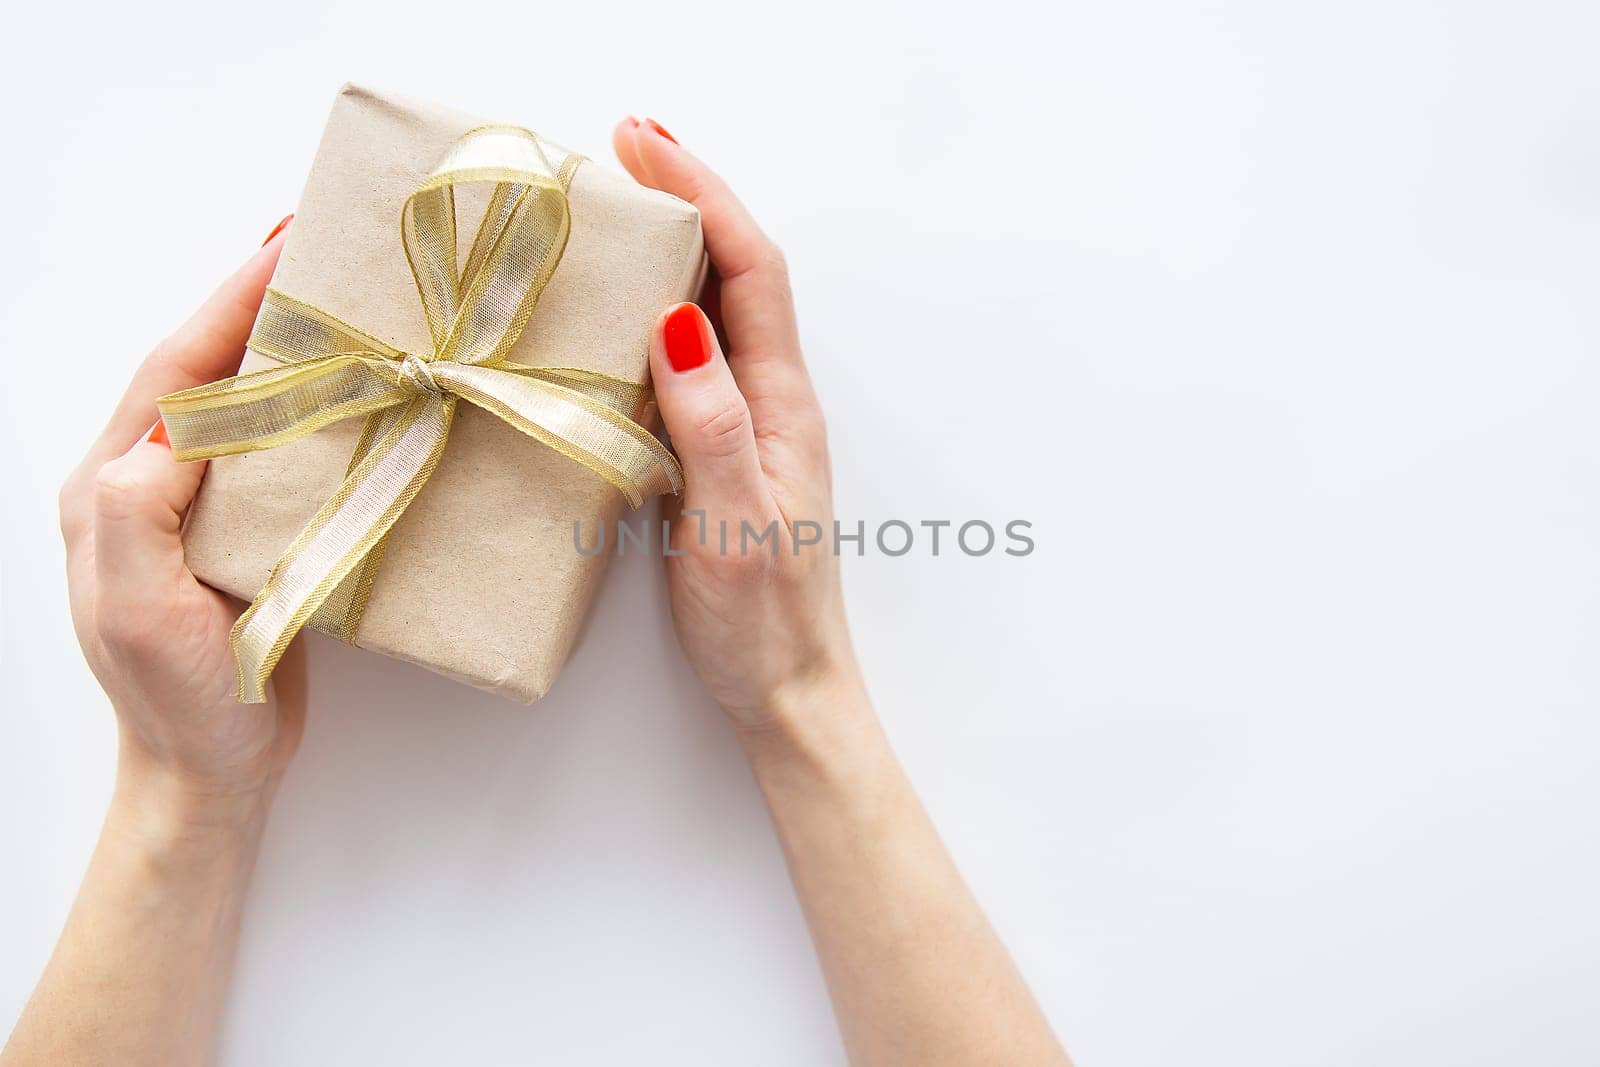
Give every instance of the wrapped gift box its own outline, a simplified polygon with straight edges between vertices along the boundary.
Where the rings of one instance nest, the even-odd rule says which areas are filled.
[[[469,403],[461,403],[437,470],[392,529],[353,643],[526,703],[542,696],[571,652],[608,558],[581,554],[573,544],[576,521],[590,541],[601,527],[610,531],[627,504],[617,490],[596,474]],[[439,107],[349,85],[337,97],[271,285],[405,351],[430,351],[431,339],[398,232],[402,204],[447,149],[482,120]],[[691,205],[586,160],[573,173],[568,196],[572,222],[567,247],[509,359],[532,366],[582,368],[637,382],[647,381],[649,332],[663,307],[694,298],[703,279],[704,255],[699,215]],[[343,480],[364,420],[355,417],[278,448],[213,459],[184,532],[190,568],[210,585],[247,600],[257,595],[286,547]],[[457,203],[464,246],[483,203]],[[248,351],[242,373],[275,365]]]

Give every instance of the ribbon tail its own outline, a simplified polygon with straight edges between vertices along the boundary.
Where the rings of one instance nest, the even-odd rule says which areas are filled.
[[[415,394],[402,385],[383,360],[365,355],[339,355],[245,374],[163,396],[157,402],[176,460],[192,461],[272,448],[298,440],[342,419],[369,414],[403,402]]]
[[[359,564],[338,585],[307,622],[308,627],[347,644],[354,644],[364,610],[383,557],[388,536],[384,535],[362,558]],[[377,443],[392,428],[405,408],[397,405],[367,417],[358,441],[347,464],[347,477],[363,461]]]
[[[451,392],[488,411],[609,481],[638,509],[649,496],[680,492],[684,484],[681,469],[669,450],[654,435],[611,406],[579,390],[533,376],[491,366],[438,362],[429,365],[435,378]]]
[[[237,622],[230,637],[238,670],[238,697],[242,703],[264,702],[266,681],[292,639],[350,573],[386,535],[436,469],[447,439],[455,405],[453,398],[431,392],[409,402],[336,491],[285,551],[258,596]]]
[[[653,401],[650,388],[640,383],[594,371],[581,368],[529,366],[508,361],[498,361],[490,365],[496,369],[565,386],[603,403],[636,422],[643,424],[641,416]]]

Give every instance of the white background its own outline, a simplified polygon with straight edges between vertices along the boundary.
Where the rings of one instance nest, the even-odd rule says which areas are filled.
[[[387,3],[25,5],[11,12],[0,72],[5,483],[4,714],[0,719],[0,1024],[9,1027],[53,944],[103,814],[113,770],[112,718],[76,650],[65,607],[54,493],[142,355],[293,206],[334,90],[351,78],[536,127],[609,164],[609,127],[623,113],[652,114],[723,172],[790,254],[808,353],[829,417],[843,518],[1033,520],[1032,557],[848,559],[852,622],[883,719],[949,844],[1069,1047],[1084,1064],[1580,1064],[1600,1057],[1600,857],[1595,840],[1600,552],[1599,105],[1595,8],[1577,3],[872,4]],[[654,561],[632,557],[611,572],[585,645],[546,701],[526,709],[318,639],[310,732],[277,804],[249,905],[221,1057],[224,1064],[835,1063],[842,1059],[821,981],[759,798],[733,740],[678,658]]]

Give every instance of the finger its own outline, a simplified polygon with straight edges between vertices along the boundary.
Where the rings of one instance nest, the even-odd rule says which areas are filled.
[[[102,465],[126,452],[142,434],[148,433],[157,416],[155,401],[160,395],[213,381],[236,372],[263,295],[283,247],[291,215],[278,224],[260,250],[219,287],[193,317],[143,361],[106,426],[66,482],[59,497],[62,533],[69,546],[78,543],[91,524],[94,480]]]
[[[639,160],[635,144],[634,132],[640,124],[638,119],[630,115],[617,124],[613,132],[613,146],[618,159],[630,174],[642,183],[648,183],[648,176]],[[699,298],[698,302],[720,336],[726,336],[721,325],[720,300],[720,277],[713,265]]]
[[[696,305],[686,303],[670,307],[658,321],[651,340],[652,379],[660,412],[685,471],[687,506],[765,519],[777,514],[758,456],[750,411],[730,372],[706,318]]]
[[[199,487],[205,464],[176,462],[158,427],[154,439],[142,441],[101,467],[94,482],[94,531],[97,607],[112,617],[137,618],[140,605],[164,602],[174,582],[186,576],[181,538],[182,517]]]
[[[618,126],[617,138],[623,141],[628,153],[618,152],[625,166],[639,182],[670,193],[695,205],[701,212],[708,251],[725,280],[764,267],[773,246],[744,206],[720,177],[686,150],[653,119]]]
[[[613,132],[613,148],[624,169],[637,180],[642,181],[641,176],[644,172],[634,145],[634,132],[639,125],[639,120],[630,115],[617,124]]]
[[[677,196],[695,205],[701,214],[707,250],[721,280],[721,307],[723,323],[735,361],[735,373],[742,373],[741,364],[760,361],[780,363],[793,371],[792,384],[809,386],[803,371],[788,273],[780,252],[721,178],[681,146],[655,122],[647,119],[632,129],[632,148],[638,166],[628,168],[641,182]]]
[[[85,463],[92,468],[127,451],[156,421],[155,399],[167,393],[196,386],[236,373],[266,287],[274,271],[286,237],[286,228],[282,223],[261,249],[230,276],[186,323],[160,344],[142,363]]]

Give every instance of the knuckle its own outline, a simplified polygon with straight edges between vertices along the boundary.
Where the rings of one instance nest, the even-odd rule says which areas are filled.
[[[720,549],[715,542],[691,547],[689,554],[698,571],[712,578],[719,583],[726,583],[733,572],[731,565],[736,555],[736,547],[729,550]]]
[[[128,613],[117,614],[102,611],[94,616],[94,628],[107,655],[118,661],[149,661],[162,652],[162,642],[155,631],[146,625],[139,625]]]
[[[751,590],[765,586],[771,577],[775,560],[767,547],[751,545],[735,548],[730,545],[730,552],[719,562],[728,581],[742,589]]]
[[[93,485],[95,510],[97,514],[114,518],[125,517],[138,509],[146,493],[146,487],[139,474],[124,461],[119,459],[108,462],[96,472]]]
[[[137,659],[152,656],[159,651],[158,629],[139,623],[137,613],[125,610],[117,611],[107,610],[102,601],[96,604],[94,616],[94,627],[102,645],[108,654],[119,659]]]
[[[725,191],[714,187],[700,168],[689,168],[680,176],[673,194],[693,204],[701,205]]]
[[[752,592],[770,583],[779,562],[778,557],[785,543],[782,523],[769,522],[764,525],[753,520],[729,516],[713,523],[711,534],[704,541],[688,545],[688,553],[696,566],[722,586],[745,593]]]
[[[790,272],[787,258],[780,246],[769,240],[761,255],[761,261],[765,274],[776,288],[785,293],[790,291]]]
[[[714,408],[697,416],[694,425],[694,435],[702,453],[715,458],[726,458],[736,455],[745,448],[751,432],[751,420],[747,407],[730,401],[720,404]]]
[[[177,364],[176,354],[179,347],[178,334],[171,334],[158,341],[145,358],[145,363],[149,366],[172,366]]]
[[[75,470],[64,482],[58,493],[58,514],[61,532],[64,540],[69,543],[75,540],[86,524],[83,512],[83,476],[80,470]]]

